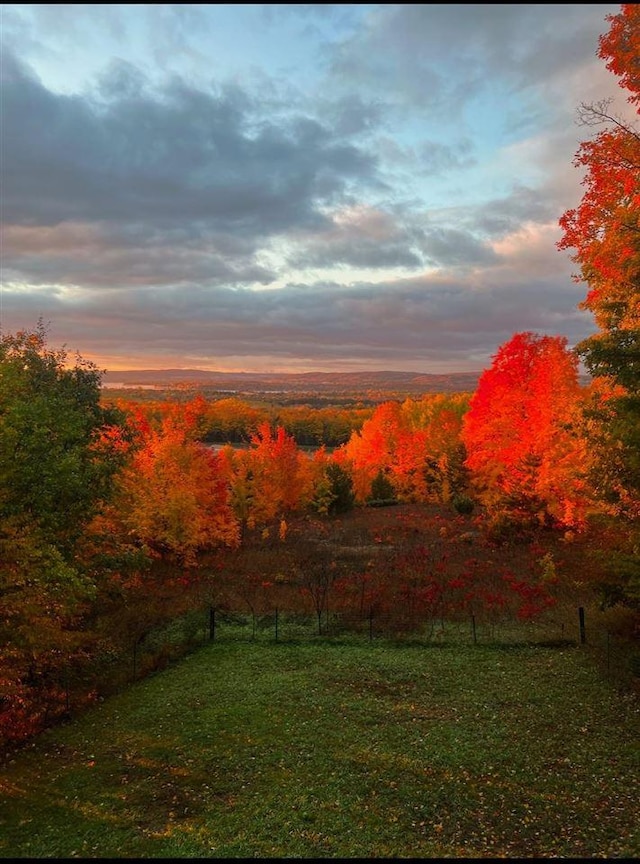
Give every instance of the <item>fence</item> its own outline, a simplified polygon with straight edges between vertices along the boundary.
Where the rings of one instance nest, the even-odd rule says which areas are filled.
[[[317,642],[339,640],[369,644],[428,646],[437,644],[450,646],[489,645],[506,648],[527,645],[547,649],[576,647],[613,683],[640,693],[640,647],[636,633],[626,633],[614,616],[595,609],[582,607],[555,609],[533,620],[519,620],[512,615],[490,614],[485,610],[450,618],[409,616],[369,609],[357,614],[323,609],[318,614],[274,608],[260,614],[239,610],[207,606],[187,613],[164,625],[152,629],[129,646],[123,646],[118,650],[109,645],[95,652],[90,662],[69,663],[56,678],[34,682],[34,695],[43,707],[42,727],[56,723],[62,718],[76,714],[92,701],[102,699],[163,668],[203,645],[218,641],[237,641],[293,643],[312,640]]]
[[[216,640],[294,642],[304,640],[356,639],[362,642],[383,641],[392,644],[497,644],[508,646],[528,644],[543,647],[579,645],[610,677],[629,683],[640,676],[640,644],[629,634],[615,632],[611,627],[611,620],[597,610],[580,607],[551,612],[532,620],[519,620],[511,616],[479,612],[447,619],[432,617],[422,621],[417,617],[408,619],[395,613],[383,613],[370,609],[359,615],[323,610],[321,614],[294,612],[277,608],[258,614],[240,610],[207,606],[184,615],[167,625],[156,628],[132,646],[129,659],[121,656],[117,664],[122,682],[132,681],[164,667],[173,660],[206,643]]]

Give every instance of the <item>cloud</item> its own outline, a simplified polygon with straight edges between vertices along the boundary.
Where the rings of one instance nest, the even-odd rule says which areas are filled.
[[[425,260],[420,251],[420,232],[408,224],[403,224],[390,213],[371,207],[361,205],[343,208],[329,215],[329,223],[324,231],[294,235],[291,239],[299,250],[289,256],[289,264],[298,269],[328,268],[338,266],[358,268],[416,268],[424,266]]]
[[[479,369],[516,330],[558,333],[575,342],[592,329],[589,317],[576,308],[586,290],[572,281],[569,257],[556,251],[559,215],[579,201],[581,176],[571,162],[585,131],[573,123],[578,102],[608,96],[618,85],[596,55],[597,39],[617,5],[442,4],[207,6],[6,6],[2,72],[2,288],[0,328],[27,329],[40,317],[51,322],[53,338],[114,364],[265,368],[330,368]],[[63,73],[72,63],[77,83]]]
[[[87,340],[99,351],[101,342],[114,363],[134,354],[142,365],[156,365],[159,359],[189,355],[201,365],[225,369],[228,357],[252,357],[254,363],[286,368],[296,357],[309,368],[335,365],[424,370],[447,368],[477,369],[485,366],[488,356],[514,332],[524,330],[566,335],[571,342],[583,337],[588,318],[576,309],[582,293],[562,271],[523,275],[519,248],[537,249],[544,261],[545,239],[532,234],[504,241],[495,266],[460,278],[435,274],[378,283],[360,283],[347,286],[332,282],[293,284],[260,292],[193,285],[188,291],[180,287],[152,288],[111,292],[109,296],[87,292],[68,296],[64,292],[40,290],[38,312],[47,320],[65,321],[65,338],[78,345]],[[5,292],[4,305],[7,312],[20,303],[18,292]],[[105,331],[119,334],[117,340],[105,339]],[[29,309],[35,312],[34,295],[29,294]],[[534,251],[530,251],[530,264],[537,267]]]
[[[241,235],[223,234],[192,226],[153,226],[143,222],[121,224],[63,222],[53,226],[9,226],[2,231],[3,267],[6,280],[17,281],[27,279],[34,285],[53,283],[99,290],[108,290],[149,285],[185,285],[206,280],[209,284],[234,286],[250,284],[267,285],[275,280],[276,272],[258,263],[254,241]]]
[[[335,84],[351,88],[356,81],[363,88],[376,88],[381,98],[391,93],[395,102],[419,108],[430,107],[460,116],[467,102],[482,88],[500,81],[511,90],[530,90],[552,81],[556,86],[578,66],[583,66],[585,57],[594,56],[598,45],[593,37],[606,29],[605,15],[619,10],[616,4],[559,5],[511,4],[388,4],[373,8],[363,21],[364,26],[350,38],[334,45],[331,52],[331,74]]]
[[[267,236],[294,226],[311,226],[323,223],[318,206],[341,201],[350,182],[376,183],[376,158],[342,139],[310,116],[297,115],[279,126],[260,115],[259,107],[247,92],[230,86],[199,90],[177,78],[155,93],[136,70],[120,64],[102,79],[100,97],[65,96],[52,93],[5,50],[4,55],[2,114],[4,154],[3,208],[7,221],[20,224],[54,225],[64,221],[142,221],[155,226],[180,224],[189,219],[217,229]]]

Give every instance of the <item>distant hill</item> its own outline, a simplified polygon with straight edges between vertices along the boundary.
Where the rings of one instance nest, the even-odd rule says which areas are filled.
[[[192,369],[167,369],[163,370],[132,370],[104,373],[103,386],[109,388],[155,387],[162,389],[186,387],[214,389],[231,392],[288,392],[292,393],[363,392],[374,391],[412,393],[443,392],[472,392],[476,388],[480,372],[457,372],[438,374],[396,371],[273,373],[233,373]]]

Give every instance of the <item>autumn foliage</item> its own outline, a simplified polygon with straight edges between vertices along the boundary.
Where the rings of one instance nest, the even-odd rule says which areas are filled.
[[[251,446],[245,450],[223,447],[220,458],[226,480],[230,488],[231,499],[235,514],[242,524],[252,529],[258,527],[268,531],[271,524],[284,518],[287,514],[305,506],[311,498],[313,486],[313,464],[299,449],[294,439],[281,426],[273,430],[267,422],[261,424],[251,438]]]
[[[560,249],[572,250],[572,259],[580,268],[575,280],[585,282],[588,288],[582,306],[592,314],[598,331],[577,346],[588,368],[595,376],[609,376],[635,394],[640,387],[640,130],[612,113],[609,100],[592,105],[582,105],[582,117],[585,125],[603,127],[593,138],[583,142],[575,158],[575,165],[584,171],[584,192],[580,205],[566,211],[559,220],[563,235],[558,245]],[[608,16],[611,30],[600,38],[598,55],[607,62],[607,68],[620,78],[620,86],[628,91],[627,102],[636,107],[640,102],[640,77],[637,58],[640,54],[640,7],[636,4],[622,4],[620,14]]]
[[[0,337],[0,739],[23,740],[69,709],[71,672],[88,676],[79,691],[86,700],[95,694],[90,671],[127,651],[133,656],[152,629],[189,609],[214,611],[235,602],[250,610],[254,624],[278,602],[316,617],[320,634],[330,607],[346,626],[360,627],[384,615],[396,633],[426,628],[432,635],[448,616],[533,619],[554,606],[556,588],[571,592],[575,586],[561,583],[560,566],[530,539],[555,534],[564,542],[593,530],[594,516],[623,517],[614,527],[617,574],[607,580],[607,601],[637,609],[640,580],[638,550],[640,500],[640,134],[600,104],[582,107],[585,123],[607,127],[581,146],[575,162],[585,172],[583,200],[561,217],[561,249],[570,250],[588,289],[582,306],[593,314],[598,332],[570,351],[565,337],[519,331],[498,348],[473,394],[426,394],[420,399],[389,399],[372,408],[260,407],[233,398],[208,401],[201,396],[148,402],[106,401],[95,366],[47,347],[44,328]],[[599,54],[635,106],[640,105],[640,6],[624,3],[599,42]],[[381,531],[346,542],[335,527],[340,516],[400,502],[437,522],[428,544],[420,536],[425,524],[395,521],[392,538]],[[587,387],[578,382],[578,356],[595,377]],[[454,561],[452,543],[470,553]]]
[[[580,433],[581,392],[577,374],[577,359],[566,350],[566,338],[539,336],[526,332],[514,335],[494,356],[492,366],[483,373],[464,420],[463,437],[472,484],[483,504],[494,512],[507,512],[516,518],[537,520],[542,524],[553,522],[574,527],[584,525],[589,502],[586,475],[588,460],[588,445]]]
[[[563,234],[558,248],[570,250],[579,270],[575,280],[586,283],[587,289],[582,306],[592,313],[597,330],[576,347],[590,372],[598,379],[597,395],[588,412],[589,433],[595,456],[594,485],[610,513],[626,522],[628,537],[626,558],[636,566],[621,566],[620,592],[636,604],[640,595],[640,565],[636,562],[640,533],[640,132],[636,118],[640,111],[640,5],[622,4],[618,13],[607,16],[609,30],[599,38],[598,55],[618,80],[635,115],[633,122],[613,111],[610,99],[581,107],[581,119],[586,126],[601,128],[595,136],[581,144],[574,162],[584,173],[584,192],[580,205],[565,212],[559,221]]]
[[[125,403],[103,413],[97,410],[97,380],[77,378],[78,398],[95,417],[78,439],[78,458],[101,483],[93,485],[93,498],[79,498],[76,523],[70,525],[41,499],[41,528],[20,518],[15,489],[9,493],[8,478],[17,476],[13,465],[2,474],[5,509],[0,548],[5,642],[0,657],[7,707],[0,723],[20,737],[39,729],[47,717],[57,717],[69,701],[68,670],[101,669],[102,656],[129,654],[136,668],[139,646],[154,628],[191,609],[237,607],[250,611],[254,625],[277,604],[315,617],[321,634],[329,608],[356,629],[380,616],[398,633],[435,625],[447,616],[535,617],[549,608],[554,598],[534,573],[525,575],[506,566],[486,568],[472,556],[462,568],[448,557],[446,521],[442,525],[442,545],[421,548],[415,542],[420,526],[407,527],[406,547],[399,526],[394,537],[374,536],[375,549],[391,549],[382,555],[356,549],[341,556],[333,520],[351,509],[396,502],[448,511],[464,528],[471,517],[455,516],[459,496],[468,495],[478,506],[472,523],[480,532],[485,515],[508,511],[512,518],[546,527],[582,527],[590,498],[584,474],[587,462],[581,410],[585,395],[577,383],[575,360],[563,339],[523,333],[501,347],[474,394],[441,394],[381,403],[340,448],[306,453],[283,427],[259,421],[244,447],[205,445],[212,405],[200,396],[147,404]],[[38,403],[10,408],[4,390],[4,453],[17,440],[7,417],[16,423]],[[37,495],[37,465],[27,459],[21,478],[27,497]],[[232,407],[239,417],[246,414],[238,402]],[[39,459],[46,452],[33,440]]]
[[[372,490],[377,477],[384,476],[399,500],[420,502],[433,501],[447,502],[464,484],[463,462],[464,456],[460,433],[463,416],[468,404],[468,396],[464,394],[427,395],[420,400],[407,399],[403,402],[386,402],[376,408],[372,417],[364,422],[360,431],[354,431],[347,443],[334,454],[334,458],[352,473],[356,500],[362,504],[372,497]]]
[[[239,538],[238,524],[231,507],[228,490],[220,457],[196,439],[197,428],[206,408],[204,400],[200,398],[184,405],[172,405],[159,422],[154,425],[140,410],[129,418],[136,444],[130,462],[117,477],[115,494],[107,514],[116,528],[149,549],[154,555],[167,556],[188,568],[195,563],[197,553],[220,546],[236,546]]]

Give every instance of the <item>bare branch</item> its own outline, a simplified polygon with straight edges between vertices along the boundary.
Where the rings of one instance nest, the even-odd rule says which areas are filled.
[[[593,103],[581,103],[577,110],[578,118],[578,124],[585,126],[598,126],[607,124],[611,124],[640,141],[640,133],[634,128],[619,117],[609,111],[609,107],[614,100],[610,97]]]

